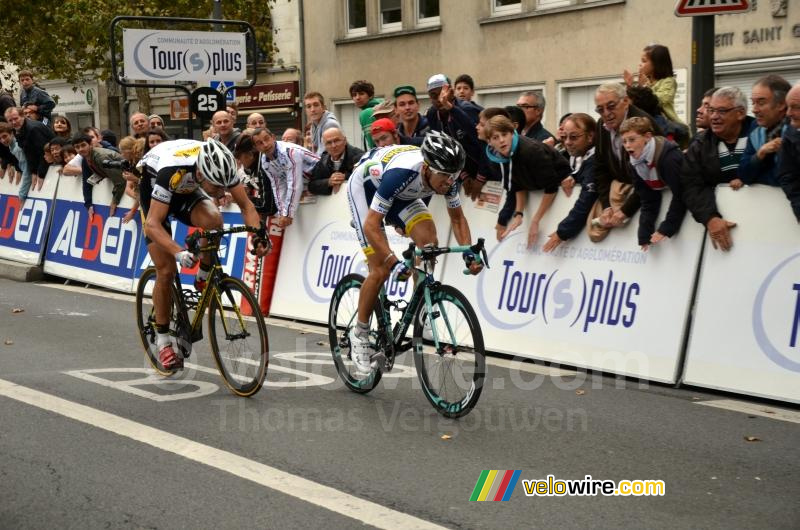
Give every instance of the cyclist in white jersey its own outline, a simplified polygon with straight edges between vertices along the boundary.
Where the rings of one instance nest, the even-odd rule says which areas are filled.
[[[413,273],[391,252],[385,233],[384,222],[401,230],[420,248],[428,244],[438,245],[436,230],[432,217],[423,200],[435,194],[445,195],[449,215],[454,234],[459,245],[468,245],[471,241],[470,229],[461,207],[456,181],[464,165],[466,156],[462,146],[452,138],[440,132],[429,132],[421,147],[405,145],[376,148],[365,154],[354,169],[348,181],[348,200],[353,221],[361,247],[367,258],[369,273],[360,289],[358,308],[358,322],[350,334],[354,363],[360,372],[367,373],[371,370],[371,358],[375,353],[369,342],[369,320],[381,286],[393,271],[399,280],[406,281]],[[476,262],[474,254],[467,252],[463,256],[471,274],[478,274],[484,266]]]
[[[269,179],[271,184],[277,209],[277,218],[276,223],[283,228],[291,225],[299,203],[300,197],[310,178],[311,172],[319,160],[319,156],[304,148],[295,144],[277,140],[270,130],[265,128],[260,128],[255,130],[252,137],[254,145],[260,153],[260,166]]]
[[[176,261],[188,269],[197,263],[197,258],[173,240],[169,220],[170,215],[187,225],[208,229],[222,228],[223,222],[220,212],[210,198],[223,198],[227,189],[241,210],[245,224],[256,228],[260,227],[260,219],[237,175],[236,162],[231,152],[218,141],[175,140],[161,143],[148,152],[138,164],[143,176],[140,183],[140,196],[145,219],[144,229],[149,252],[157,271],[156,280],[153,292],[159,360],[166,370],[183,368],[183,359],[175,353],[169,333],[169,302],[171,283],[177,271]],[[201,264],[194,286],[202,288],[210,266],[210,256],[201,256]],[[271,247],[263,230],[253,241],[254,250],[261,256],[267,253]]]

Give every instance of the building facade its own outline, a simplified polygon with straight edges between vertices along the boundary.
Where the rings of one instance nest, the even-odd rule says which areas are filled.
[[[691,69],[691,19],[674,16],[675,1],[671,0],[303,0],[305,15],[305,73],[307,89],[323,93],[354,144],[360,139],[356,110],[347,91],[352,80],[368,79],[376,86],[376,96],[389,96],[395,86],[410,84],[424,97],[427,77],[442,72],[452,79],[465,72],[475,79],[478,104],[485,106],[514,104],[521,91],[541,90],[547,102],[543,124],[552,130],[565,112],[594,112],[593,91],[601,82],[621,80],[624,68],[636,72],[642,48],[653,42],[669,46],[679,86],[675,109],[687,121],[694,112],[689,107],[688,89]],[[792,82],[800,81],[800,4],[793,2],[783,12],[772,9],[775,2],[750,0],[754,7],[749,13],[716,16],[717,84],[736,84],[747,88],[765,72],[780,72]]]

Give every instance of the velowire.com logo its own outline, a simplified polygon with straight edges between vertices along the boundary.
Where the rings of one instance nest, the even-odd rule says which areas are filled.
[[[509,501],[521,474],[521,470],[483,470],[477,482],[470,498],[470,501]]]

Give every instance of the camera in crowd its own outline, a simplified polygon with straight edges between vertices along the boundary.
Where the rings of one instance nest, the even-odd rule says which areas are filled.
[[[101,161],[104,168],[114,169],[118,169],[122,171],[137,172],[133,166],[128,160],[122,159],[109,159]]]

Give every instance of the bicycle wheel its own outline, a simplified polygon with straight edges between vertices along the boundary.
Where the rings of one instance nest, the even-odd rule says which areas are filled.
[[[254,395],[262,386],[266,376],[268,361],[268,338],[266,326],[257,301],[247,286],[238,278],[226,277],[217,283],[215,290],[211,293],[208,320],[211,349],[218,368],[226,385],[236,395],[246,397]],[[241,308],[246,305],[252,309],[253,316],[244,315]]]
[[[381,371],[375,367],[369,374],[363,374],[358,371],[351,358],[350,331],[356,325],[359,295],[361,286],[365,278],[358,274],[348,274],[339,281],[334,290],[329,307],[329,341],[333,358],[338,374],[347,387],[351,390],[358,393],[367,393],[376,387],[381,378]],[[371,326],[377,330],[377,308],[375,317]]]
[[[156,271],[155,267],[148,267],[141,275],[138,282],[136,293],[136,310],[137,324],[145,355],[153,369],[161,375],[166,376],[173,375],[177,370],[166,370],[159,360],[156,338],[154,306],[152,300],[152,293],[156,277]],[[181,354],[185,357],[191,352],[191,342],[188,338],[188,329],[184,329],[187,324],[177,309],[176,300],[180,300],[176,285],[171,282],[170,299],[170,335],[175,338],[177,349],[176,353]]]
[[[443,285],[431,292],[432,315],[428,314],[427,307],[423,303],[414,318],[414,355],[417,372],[426,397],[438,412],[446,417],[455,418],[467,415],[480,398],[486,370],[484,345],[481,328],[474,310],[461,292],[451,286]]]

